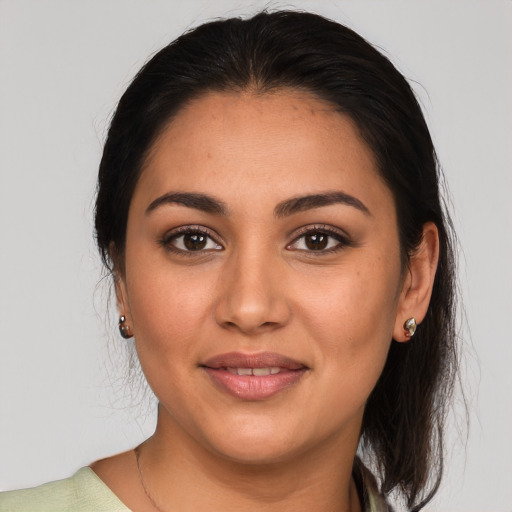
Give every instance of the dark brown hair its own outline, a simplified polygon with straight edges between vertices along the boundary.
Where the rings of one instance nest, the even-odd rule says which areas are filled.
[[[328,102],[355,121],[362,136],[375,155],[380,172],[393,194],[397,211],[403,268],[421,240],[423,224],[431,220],[439,228],[440,256],[430,307],[413,340],[406,344],[392,343],[384,370],[366,405],[362,428],[361,447],[368,460],[372,460],[384,494],[399,489],[411,510],[419,510],[435,494],[441,478],[443,455],[443,423],[457,368],[455,325],[455,270],[451,224],[441,202],[439,188],[439,168],[431,138],[420,107],[408,83],[387,58],[349,28],[314,14],[282,11],[271,13],[263,12],[249,19],[234,18],[207,23],[183,35],[156,54],[140,71],[122,97],[111,123],[100,166],[96,210],[96,233],[99,250],[108,269],[113,270],[109,250],[113,244],[118,254],[123,254],[129,205],[147,152],[163,127],[188,102],[209,91],[251,91],[260,94],[283,88],[292,88],[307,91]]]

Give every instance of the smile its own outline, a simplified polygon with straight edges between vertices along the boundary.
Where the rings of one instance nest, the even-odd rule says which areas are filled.
[[[275,353],[246,354],[238,353],[230,353],[214,357],[201,366],[208,375],[215,386],[222,391],[242,400],[255,401],[267,399],[297,383],[309,368],[299,362]]]

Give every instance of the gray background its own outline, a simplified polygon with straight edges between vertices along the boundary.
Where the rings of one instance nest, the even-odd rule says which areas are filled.
[[[468,326],[462,331],[466,348],[462,372],[469,399],[471,426],[466,450],[458,432],[465,421],[460,404],[450,424],[448,469],[439,496],[427,510],[453,512],[511,511],[512,498],[512,389],[510,328],[512,276],[511,146],[512,142],[512,1],[350,1],[270,3],[229,0],[176,2],[155,0],[52,1],[0,0],[0,489],[17,488],[67,476],[94,459],[128,449],[152,432],[154,415],[139,383],[126,387],[127,355],[115,332],[115,306],[106,314],[109,286],[101,280],[101,268],[92,239],[92,210],[96,172],[108,119],[123,89],[148,56],[186,29],[212,17],[251,13],[266,5],[310,9],[346,23],[386,51],[402,72],[412,81],[425,110],[450,187],[455,221],[463,250],[460,273]]]

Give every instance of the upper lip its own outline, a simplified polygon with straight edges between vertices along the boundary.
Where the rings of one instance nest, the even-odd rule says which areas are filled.
[[[200,366],[202,366],[214,369],[227,368],[256,368],[279,367],[291,370],[295,370],[307,368],[305,365],[293,359],[278,353],[268,352],[255,353],[251,354],[246,354],[237,352],[228,353],[217,355],[209,359]]]

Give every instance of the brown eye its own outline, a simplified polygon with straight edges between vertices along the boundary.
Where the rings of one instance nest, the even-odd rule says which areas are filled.
[[[183,235],[183,243],[186,248],[191,251],[200,250],[205,248],[207,243],[207,236],[199,233],[191,233]]]
[[[322,250],[326,248],[329,240],[329,236],[323,233],[312,233],[304,236],[304,240],[306,247],[311,250]]]
[[[217,251],[223,249],[222,245],[217,244],[213,238],[206,232],[201,230],[187,228],[184,230],[165,237],[161,242],[162,246],[171,251],[182,254],[187,253],[212,251],[213,250]]]
[[[287,249],[313,253],[314,252],[318,253],[319,255],[331,253],[352,245],[352,244],[348,238],[340,233],[328,227],[323,227],[321,228],[313,228],[304,233],[287,246]]]

